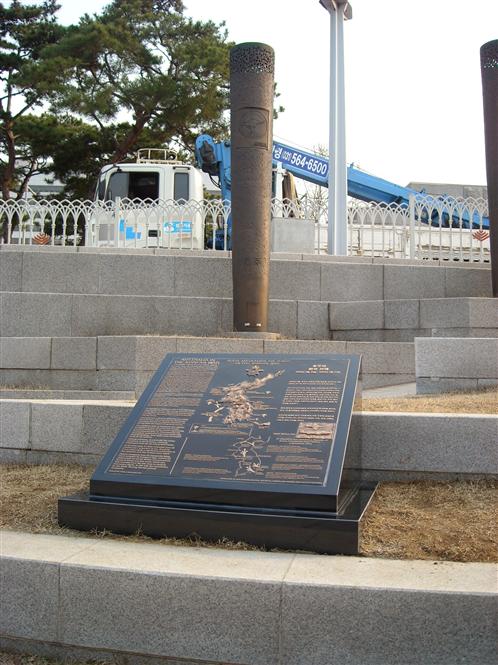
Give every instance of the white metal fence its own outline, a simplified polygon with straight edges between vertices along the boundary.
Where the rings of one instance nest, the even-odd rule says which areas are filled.
[[[229,204],[218,200],[204,201],[118,200],[114,202],[40,200],[0,201],[0,220],[2,227],[2,242],[9,244],[46,244],[76,247],[80,245],[123,248],[158,247],[177,249],[229,249]],[[412,197],[409,206],[373,204],[351,201],[348,206],[348,253],[353,256],[455,260],[484,262],[489,261],[489,234],[487,228],[487,202],[483,199],[436,198],[431,196]],[[272,217],[308,220],[315,228],[315,253],[327,253],[327,204],[320,201],[283,201],[274,199],[272,203]]]

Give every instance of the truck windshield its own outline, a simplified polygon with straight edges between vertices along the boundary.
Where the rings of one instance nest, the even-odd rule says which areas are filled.
[[[154,200],[159,198],[159,172],[131,172],[119,171],[112,174],[109,179],[109,184],[107,192],[107,200],[114,200],[118,197],[122,198],[137,199],[141,200],[150,199]]]

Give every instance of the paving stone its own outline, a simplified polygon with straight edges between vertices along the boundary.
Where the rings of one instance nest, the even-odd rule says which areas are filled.
[[[285,576],[285,584],[313,585],[323,586],[330,589],[351,588],[353,579],[356,587],[367,590],[372,589],[388,591],[402,590],[408,593],[412,591],[420,593],[466,593],[478,595],[488,593],[494,595],[491,588],[495,580],[496,565],[487,563],[468,563],[440,561],[436,567],[431,560],[402,560],[357,556],[340,556],[317,555],[309,553],[299,553],[293,559]]]
[[[47,369],[50,367],[51,337],[3,337],[0,341],[0,367],[8,369]]]
[[[36,450],[75,452],[81,452],[82,415],[83,409],[82,405],[68,402],[53,403],[43,402],[32,402],[31,407],[31,449]]]
[[[15,252],[2,251],[0,258],[0,291],[17,292],[22,290],[22,272],[23,254],[19,252]]]
[[[88,370],[36,370],[24,369],[10,370],[0,369],[0,385],[3,386],[31,389],[77,390],[93,390],[97,388],[97,372]]]
[[[307,254],[292,252],[270,252],[270,262],[277,261],[281,261],[285,260],[292,261],[298,261],[307,260],[309,256],[314,256]]]
[[[137,336],[99,336],[97,339],[97,368],[100,370],[134,370],[136,367],[136,360]]]
[[[325,253],[319,253],[321,254],[306,255],[305,260],[309,261],[313,261],[321,263],[333,263],[337,264],[341,263],[356,264],[360,263],[367,264],[372,264],[374,260],[370,257],[362,256],[332,256]],[[321,237],[325,240],[326,233]]]
[[[184,256],[175,260],[175,284],[174,295],[181,296],[215,297],[222,298],[232,298],[232,268],[230,259],[216,257],[210,258]]]
[[[278,659],[280,590],[281,582],[256,583],[252,580],[217,579],[164,573],[143,575],[135,571],[102,569],[64,563],[61,568],[61,641],[75,645],[158,655],[166,654],[171,658],[197,659],[256,665],[273,665]],[[137,622],[137,610],[141,618]]]
[[[375,301],[335,302],[329,302],[329,324],[330,330],[366,330],[371,329],[382,330],[384,327],[384,301],[380,300]]]
[[[4,448],[25,449],[30,448],[30,406],[29,402],[3,401],[0,401],[0,447]]]
[[[177,337],[177,353],[263,353],[263,339],[257,339],[233,338],[223,337]]]
[[[133,405],[103,405],[85,404],[83,407],[83,421],[80,450],[86,453],[99,454],[105,453],[121,428],[132,409]]]
[[[303,301],[297,302],[297,338],[309,340],[326,340],[330,339],[329,319],[329,306],[327,302],[309,301]]]
[[[286,300],[292,298],[292,300],[320,300],[320,289],[321,269],[318,263],[298,261],[280,260],[278,261],[272,261],[270,267],[270,299],[275,300]]]
[[[420,325],[419,315],[420,301],[416,300],[386,300],[384,303],[384,317],[385,315],[384,327],[388,329],[418,329]]]
[[[383,331],[383,342],[413,342],[416,337],[424,337],[431,336],[431,334],[435,334],[433,329],[424,329],[418,328],[414,329],[410,328],[393,330],[387,329]]]
[[[22,281],[22,290],[26,292],[67,293],[81,293],[85,294],[98,293],[99,277],[99,256],[77,253],[73,252],[57,253],[33,252],[25,254],[23,258]]]
[[[0,531],[2,546],[2,556],[11,559],[16,559],[21,561],[55,563],[60,563],[69,557],[78,554],[88,547],[89,543],[87,539],[68,536],[24,532],[4,529]]]
[[[485,337],[494,338],[498,337],[498,328],[481,328],[465,327],[463,328],[433,328],[429,331],[432,337],[476,337],[480,338]]]
[[[109,391],[119,390],[134,391],[136,390],[137,373],[136,370],[99,370],[96,379],[97,384],[96,386],[98,390]]]
[[[165,256],[159,257],[148,254],[144,256],[123,254],[111,255],[100,257],[99,262],[99,293],[104,294],[163,296],[174,296],[175,269],[179,267],[175,265],[174,258]]]
[[[346,342],[327,340],[307,340],[297,339],[295,340],[265,340],[264,345],[265,353],[313,354],[344,354],[346,351]]]
[[[380,265],[359,265],[355,263],[321,263],[321,300],[331,302],[369,300],[380,300],[384,299],[383,290],[383,279],[384,267]]]
[[[285,337],[292,338],[296,338],[297,334],[297,301],[274,300],[270,302],[269,311],[268,331],[279,333]]]
[[[1,559],[0,574],[0,634],[38,639],[42,636],[44,640],[55,641],[58,636],[57,628],[58,616],[58,593],[59,573],[57,564],[40,561],[25,561],[5,556]]]
[[[470,313],[471,325],[475,327],[498,329],[498,311],[497,300],[494,298],[474,298],[470,300]]]
[[[445,291],[446,297],[460,297],[464,296],[481,297],[492,297],[491,274],[491,270],[473,269],[462,270],[459,268],[445,267]]]
[[[223,304],[226,300],[220,298],[200,297],[182,298],[159,298],[154,304],[155,309],[150,332],[154,334],[168,335],[218,336],[220,332]]]
[[[415,378],[414,374],[396,374],[364,373],[362,383],[364,389],[382,388],[388,386],[396,386],[414,382]]]
[[[91,466],[95,467],[102,460],[102,454],[78,453],[51,451],[28,450],[26,453],[26,463],[28,466],[41,465],[48,465],[57,464]]]
[[[222,299],[216,298],[125,296],[76,296],[74,298],[72,319],[73,335],[90,336],[135,335],[215,335],[219,333],[221,324]]]
[[[359,353],[363,355],[362,368],[364,374],[374,373],[381,374],[395,374],[414,375],[415,371],[414,345],[409,343],[404,343],[348,342],[346,346],[347,353]]]
[[[420,338],[415,341],[416,371],[417,377],[438,378],[468,378],[475,379],[498,378],[498,339],[492,338]]]
[[[490,387],[494,386],[498,384],[498,379],[478,379],[478,386],[479,388],[484,387]]]
[[[43,337],[66,336],[71,335],[71,309],[72,295],[63,294],[33,293],[6,293],[0,293],[0,310],[2,314],[0,318],[0,337]]]
[[[478,380],[476,379],[461,378],[449,379],[426,378],[418,377],[416,380],[416,390],[417,394],[432,394],[445,393],[457,391],[463,391],[467,392],[477,390],[478,386]]]
[[[282,661],[287,665],[415,665],[433,663],[439,665],[454,665],[466,663],[493,664],[495,659],[494,632],[494,611],[496,600],[492,594],[419,593],[415,591],[409,594],[401,590],[290,584],[284,586],[282,605]],[[351,623],[351,617],[355,617],[356,629]],[[339,607],[342,611],[330,611]],[[310,616],[313,620],[302,620]]]
[[[154,374],[154,371],[139,371],[136,372],[135,385],[135,396],[137,400],[141,395],[150,382]]]
[[[18,465],[27,463],[27,450],[25,449],[21,450],[12,448],[4,448],[0,447],[0,464],[13,464]]]
[[[411,266],[387,265],[384,266],[384,300],[391,300],[412,299],[429,298],[443,298],[445,295],[445,273],[443,268],[424,265],[422,266]]]
[[[141,371],[157,369],[167,353],[173,353],[177,352],[178,337],[173,337],[159,336],[136,337],[136,369]]]
[[[52,339],[52,352],[51,367],[54,369],[79,370],[96,370],[97,344],[97,337],[60,337]]]
[[[438,328],[470,327],[470,302],[468,298],[437,298],[433,299],[424,299],[420,301],[420,326],[427,329]]]
[[[498,458],[496,454],[496,434],[498,426],[498,419],[494,416],[475,416],[467,414],[397,414],[363,413],[361,425],[363,441],[362,460],[362,468],[449,473],[497,474],[498,470]]]
[[[72,334],[79,336],[103,336],[147,334],[152,332],[154,313],[154,298],[143,296],[131,296],[77,295],[73,297],[72,316]]]
[[[330,332],[333,340],[344,341],[373,342],[381,342],[385,341],[385,335],[386,331],[382,330],[335,330]]]

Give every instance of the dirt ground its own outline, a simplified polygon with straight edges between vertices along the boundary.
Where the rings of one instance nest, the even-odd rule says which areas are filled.
[[[424,395],[419,395],[401,398],[364,398],[356,405],[355,410],[372,411],[411,412],[441,413],[498,414],[498,388],[490,388],[472,392],[457,392],[444,394]]]
[[[498,527],[496,518],[498,506],[498,482],[485,481],[381,483],[362,523],[360,549],[363,556],[403,559],[424,559],[469,562],[498,562]],[[92,469],[87,467],[63,465],[35,466],[12,465],[0,467],[0,527],[13,530],[84,537],[102,537],[136,541],[151,540],[141,535],[122,537],[108,533],[86,534],[59,527],[56,520],[57,497],[87,489]],[[164,539],[158,542],[179,545],[221,547],[233,549],[258,549],[243,543],[222,542],[210,544],[195,540]]]
[[[34,655],[22,654],[13,654],[5,652],[0,652],[0,665],[62,665],[62,661]],[[80,661],[71,661],[71,665],[109,665],[109,661],[94,660]],[[111,662],[111,665],[125,665],[124,661],[120,662],[119,658]]]

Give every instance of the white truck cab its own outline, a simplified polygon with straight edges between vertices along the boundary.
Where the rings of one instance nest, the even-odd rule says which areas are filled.
[[[203,185],[201,172],[193,166],[179,161],[175,153],[169,150],[152,148],[138,150],[136,162],[114,164],[103,167],[99,175],[95,195],[96,211],[87,234],[86,244],[91,246],[191,248],[203,249],[204,241],[200,204],[203,199]]]

